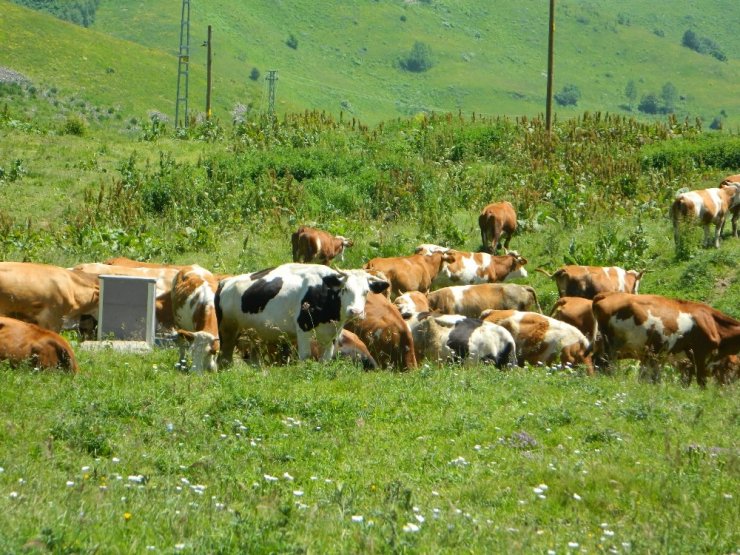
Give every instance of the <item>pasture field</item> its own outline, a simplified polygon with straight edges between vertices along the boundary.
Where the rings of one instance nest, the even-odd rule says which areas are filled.
[[[82,372],[76,376],[0,368],[2,411],[0,431],[0,550],[4,552],[105,553],[287,553],[502,553],[506,552],[609,553],[737,553],[740,480],[737,430],[740,407],[737,387],[684,388],[669,370],[660,384],[641,383],[629,367],[611,376],[584,377],[580,372],[531,368],[504,372],[486,367],[429,367],[410,373],[368,373],[342,362],[259,368],[238,364],[229,371],[191,376],[173,370],[177,351],[162,350],[146,356],[81,352]]]
[[[633,364],[626,363],[613,375],[583,376],[579,370],[425,367],[409,373],[364,372],[342,361],[259,368],[242,365],[215,374],[187,375],[174,370],[176,352],[162,349],[145,356],[78,351],[82,371],[76,377],[0,366],[0,551],[105,552],[501,552],[736,553],[739,547],[738,386],[682,387],[674,369],[666,367],[660,384],[640,382]],[[289,261],[289,233],[304,222],[356,239],[342,266],[356,268],[371,257],[407,254],[419,243],[432,242],[467,250],[478,249],[477,214],[486,202],[509,198],[517,208],[522,228],[511,245],[529,259],[530,279],[547,311],[556,296],[554,283],[532,269],[576,263],[648,268],[640,291],[705,301],[740,318],[739,241],[726,234],[720,249],[699,249],[699,229],[686,229],[687,247],[676,253],[667,211],[677,190],[715,186],[723,176],[740,171],[740,141],[736,135],[707,133],[693,121],[644,122],[597,112],[558,122],[549,139],[540,120],[439,115],[386,122],[373,128],[316,112],[287,115],[273,124],[256,118],[239,125],[199,124],[181,136],[151,120],[93,119],[98,107],[50,99],[51,90],[5,87],[0,90],[0,258],[70,265],[119,255],[155,261],[199,263],[218,273],[251,271]]]

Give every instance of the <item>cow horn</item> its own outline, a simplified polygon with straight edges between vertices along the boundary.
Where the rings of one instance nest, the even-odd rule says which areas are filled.
[[[555,275],[549,273],[541,267],[535,268],[536,269],[534,270],[544,274],[545,275],[549,278],[551,278]]]

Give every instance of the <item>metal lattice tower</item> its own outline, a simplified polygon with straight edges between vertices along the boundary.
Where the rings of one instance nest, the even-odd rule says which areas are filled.
[[[182,5],[180,40],[178,63],[178,70],[177,93],[175,117],[175,128],[180,127],[180,106],[183,105],[184,121],[184,127],[188,128],[188,90],[189,68],[190,28],[190,0],[183,0]]]
[[[268,84],[268,116],[271,120],[275,118],[275,93],[277,78],[277,70],[269,70],[267,75],[266,80]]]

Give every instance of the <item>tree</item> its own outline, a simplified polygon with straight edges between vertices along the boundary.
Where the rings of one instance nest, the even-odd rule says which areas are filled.
[[[700,40],[698,36],[695,32],[691,30],[686,30],[682,38],[682,45],[694,51],[699,52],[701,47]]]
[[[653,92],[648,94],[642,97],[638,106],[638,110],[644,113],[651,114],[655,114],[659,113],[660,109],[660,104],[657,96]]]
[[[431,57],[431,48],[423,42],[416,41],[413,46],[410,52],[406,57],[399,60],[399,64],[404,70],[412,72],[424,72],[431,68],[433,64]]]
[[[629,103],[630,111],[637,99],[637,95],[638,93],[636,84],[634,80],[630,80],[626,85],[624,93]]]
[[[581,97],[581,93],[578,87],[572,84],[566,84],[559,92],[554,95],[554,98],[559,105],[563,106],[567,106],[571,105],[575,106]]]
[[[675,103],[678,95],[676,87],[670,82],[666,82],[663,86],[661,92],[661,97],[663,104],[662,111],[665,113],[672,113],[675,108]]]

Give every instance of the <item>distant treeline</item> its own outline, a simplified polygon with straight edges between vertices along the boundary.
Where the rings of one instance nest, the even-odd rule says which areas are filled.
[[[87,27],[94,23],[96,11],[99,5],[99,0],[11,0],[17,4],[33,9],[47,12],[61,19],[66,20]]]

